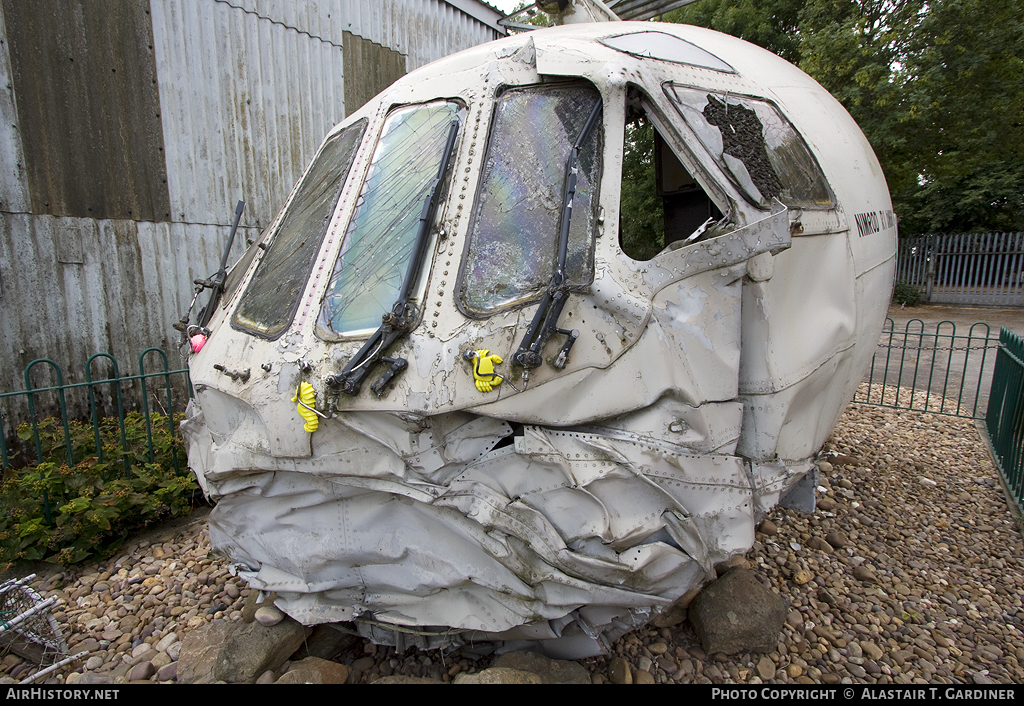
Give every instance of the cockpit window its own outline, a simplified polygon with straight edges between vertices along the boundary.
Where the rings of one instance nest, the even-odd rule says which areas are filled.
[[[391,311],[402,293],[416,247],[421,218],[426,213],[435,188],[440,189],[437,178],[450,154],[453,132],[463,120],[464,108],[455,102],[436,102],[394,110],[387,118],[347,231],[321,307],[316,329],[317,335],[328,340],[367,334],[381,326],[382,315]],[[421,272],[429,271],[429,263],[422,263]]]
[[[819,166],[802,138],[772,104],[744,96],[716,93],[666,83],[665,91],[686,122],[725,173],[731,177],[752,203],[767,209],[774,198],[789,206],[805,208],[832,208],[835,201]]]
[[[597,89],[587,82],[507,89],[498,97],[466,254],[460,278],[460,304],[467,313],[481,314],[536,298],[550,285],[558,257],[562,213],[571,213],[565,273],[566,282],[570,287],[586,286],[593,278],[594,243],[603,138],[603,129],[593,129],[580,147],[576,187],[570,209],[565,208],[566,168],[573,146],[601,99]]]
[[[599,40],[604,44],[615,49],[635,56],[701,67],[729,73],[735,73],[735,69],[727,63],[709,52],[683,39],[667,33],[655,31],[645,31],[626,34]]]
[[[329,137],[305,174],[250,282],[233,317],[233,324],[237,327],[267,338],[277,338],[290,325],[310,272],[313,260],[322,242],[367,123],[362,120]]]

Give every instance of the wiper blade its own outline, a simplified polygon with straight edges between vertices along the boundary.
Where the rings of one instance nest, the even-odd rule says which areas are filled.
[[[565,330],[557,328],[557,322],[568,298],[569,293],[565,274],[572,209],[578,178],[580,150],[593,131],[603,108],[602,101],[598,100],[574,144],[566,163],[566,173],[563,197],[563,212],[559,240],[558,253],[552,278],[532,321],[518,349],[512,358],[513,364],[523,368],[524,379],[528,376],[528,371],[542,364],[542,352],[545,345],[555,332],[569,337],[552,364],[559,370],[564,368],[570,351],[579,335],[579,330]]]
[[[407,366],[406,359],[385,357],[384,352],[397,341],[411,331],[416,321],[416,313],[409,301],[421,274],[429,241],[429,231],[436,214],[437,205],[442,191],[441,182],[447,170],[454,148],[460,124],[458,120],[452,120],[437,173],[428,188],[428,194],[422,209],[412,254],[399,296],[391,310],[382,316],[382,324],[353,357],[339,375],[328,376],[325,381],[330,388],[339,388],[344,394],[355,395],[360,392],[362,384],[378,362],[390,363],[390,367],[370,388],[378,396],[383,395],[387,387]]]

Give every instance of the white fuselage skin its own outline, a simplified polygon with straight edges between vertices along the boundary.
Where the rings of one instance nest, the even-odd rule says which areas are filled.
[[[197,402],[184,428],[191,465],[207,494],[219,502],[211,517],[211,538],[255,587],[279,593],[278,605],[304,623],[356,620],[365,635],[394,645],[389,626],[405,626],[431,645],[430,627],[454,628],[450,635],[549,640],[554,654],[586,655],[710,578],[713,564],[750,549],[755,522],[808,472],[861,378],[884,320],[894,275],[896,231],[888,189],[870,145],[841,105],[809,77],[775,55],[724,34],[682,25],[608,22],[547,29],[502,39],[432,63],[396,82],[335,129],[365,121],[365,129],[289,325],[272,339],[247,331],[232,318],[262,257],[258,252],[211,320],[209,341],[189,362]],[[504,92],[565,80],[587,81],[600,94],[600,178],[593,211],[593,282],[572,290],[556,324],[579,335],[562,369],[552,364],[567,337],[556,332],[541,351],[545,361],[525,374],[512,360],[538,308],[538,296],[484,313],[467,311],[463,284],[493,126],[496,100]],[[341,372],[367,339],[367,332],[326,341],[314,328],[383,126],[396,109],[440,100],[464,108],[414,296],[415,326],[384,353],[409,364],[378,397],[368,388],[389,366],[379,362],[357,395],[338,394],[324,380]],[[625,127],[637,101],[666,145],[723,216],[721,231],[638,262],[622,252],[618,230]],[[733,156],[716,159],[679,102],[704,91],[732,105],[772,106],[798,133],[827,185],[832,202],[811,207],[750,198]],[[637,56],[600,41],[653,30],[680,39],[722,61],[730,70]],[[464,355],[478,349],[501,356],[494,368],[505,380],[482,392]],[[320,427],[308,433],[292,399],[303,380],[313,385]],[[244,383],[213,367],[251,372]],[[510,264],[490,261],[495,278]]]

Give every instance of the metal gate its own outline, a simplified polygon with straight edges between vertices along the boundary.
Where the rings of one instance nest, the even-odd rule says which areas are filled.
[[[987,306],[1024,306],[1024,232],[1011,233],[988,233],[920,236],[900,239],[898,254],[898,281],[921,287],[924,291],[924,301],[932,303],[961,304]]]

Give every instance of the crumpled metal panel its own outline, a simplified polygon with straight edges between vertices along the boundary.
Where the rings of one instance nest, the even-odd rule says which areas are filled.
[[[836,102],[796,69],[743,42],[693,27],[658,26],[726,62],[735,72],[635,56],[600,42],[610,36],[651,30],[648,23],[613,23],[540,30],[470,50],[410,74],[338,127],[363,119],[368,124],[291,323],[278,340],[265,340],[226,325],[245,289],[244,282],[211,323],[211,336],[189,363],[197,396],[182,427],[192,468],[215,505],[210,521],[211,541],[255,588],[278,594],[277,605],[305,624],[354,620],[362,634],[380,643],[437,647],[478,640],[539,641],[552,656],[580,657],[596,653],[714,576],[714,565],[751,547],[755,523],[777,503],[812,503],[816,456],[857,383],[882,325],[894,268],[894,228],[852,245],[847,214],[888,208],[886,184],[849,165],[877,165],[869,146]],[[504,272],[532,248],[514,248],[506,261],[490,250],[484,278],[464,278],[480,199],[505,199],[502,188],[481,185],[488,159],[544,160],[545,155],[523,139],[524,156],[489,137],[500,95],[514,88],[521,97],[555,77],[593,84],[601,97],[594,161],[602,172],[591,182],[593,281],[571,287],[536,368],[513,359],[541,304],[539,295],[466,312],[464,286],[505,286]],[[315,333],[316,315],[344,243],[380,133],[395,109],[452,99],[465,107],[425,245],[412,308],[380,301],[384,326],[408,326],[402,337],[328,339]],[[619,195],[628,96],[636,96],[668,147],[724,217],[644,262],[628,258],[618,243]],[[744,125],[771,118],[802,151],[801,170],[827,182],[829,198],[798,206],[752,198],[742,177],[756,162],[729,161],[708,148],[673,103],[675,86],[745,99]],[[343,394],[339,378],[371,365],[388,381]],[[835,125],[842,125],[846,154],[835,153]],[[557,179],[574,173],[558,164]]]

